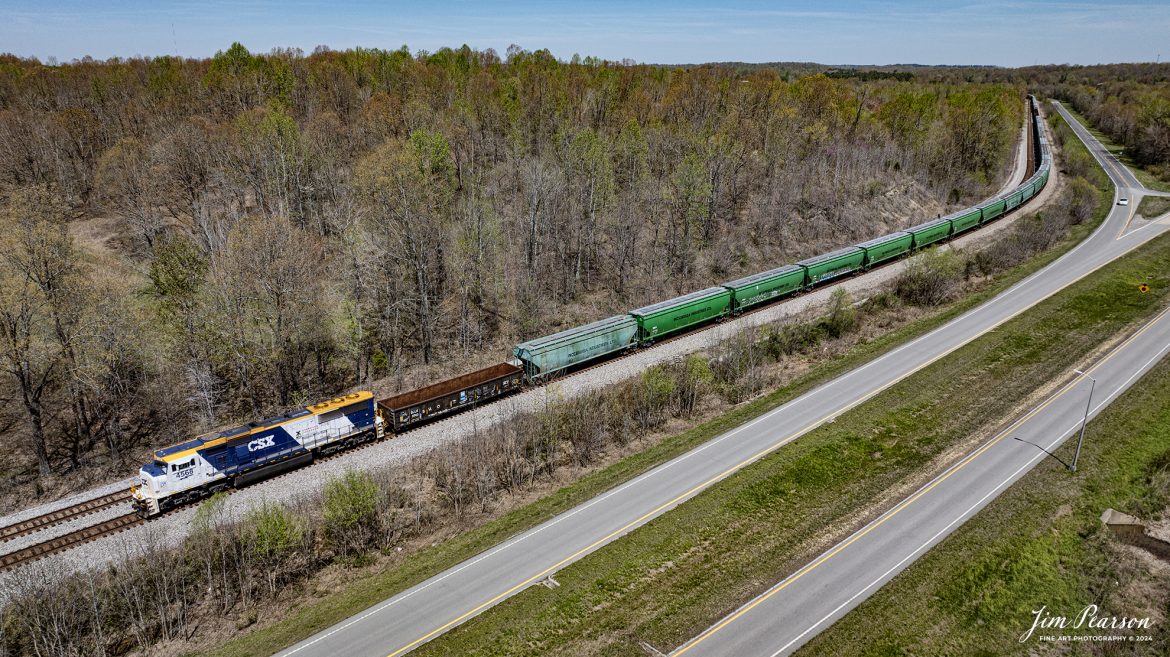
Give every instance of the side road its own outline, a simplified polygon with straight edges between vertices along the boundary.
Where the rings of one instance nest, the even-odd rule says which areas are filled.
[[[674,651],[672,655],[712,655],[745,654],[780,656],[792,653],[819,632],[850,611],[993,500],[1078,430],[1091,387],[1094,396],[1087,416],[1095,416],[1170,352],[1170,310],[1165,310],[1126,341],[1097,361],[1093,366],[951,468],[851,536],[814,559],[810,563]],[[1058,103],[1057,108],[1117,186],[1117,197],[1130,194],[1140,197],[1144,186]],[[1164,232],[1166,223],[1153,223],[1141,228],[1132,226],[1133,207],[1115,205],[1106,224],[1116,227],[1119,240],[1136,232]],[[1100,231],[1093,238],[1107,239]]]
[[[837,288],[844,288],[859,298],[900,274],[907,261],[902,260],[819,290],[697,332],[580,373],[553,385],[532,389],[502,401],[414,430],[404,437],[385,441],[282,476],[279,481],[262,483],[234,493],[226,500],[224,514],[236,517],[251,507],[267,502],[286,502],[351,469],[362,469],[384,465],[402,465],[442,445],[521,413],[545,407],[552,400],[583,394],[634,377],[647,368],[710,347],[748,327],[767,324],[804,313],[809,307],[823,307]],[[62,573],[106,563],[135,552],[136,546],[148,541],[176,546],[187,534],[195,512],[191,507],[71,550],[43,561],[55,572]],[[1054,170],[1048,186],[1013,216],[970,233],[949,244],[946,248],[966,248],[986,241],[1011,226],[1018,216],[1041,206],[1054,196],[1060,182],[1058,172]],[[3,551],[8,552],[129,512],[128,503],[5,543]],[[125,488],[128,482],[119,482],[76,496],[0,519],[0,526]],[[1016,158],[1000,192],[1016,187],[1025,178],[1027,157],[1027,139],[1020,139]]]
[[[802,396],[508,542],[435,577],[309,639],[280,654],[314,655],[347,654],[377,657],[402,654],[654,518],[788,442],[829,421],[1013,317],[1057,291],[1166,230],[1166,225],[1152,224],[1115,239],[1124,218],[1114,212],[1091,237],[1057,261],[988,302],[932,332]]]

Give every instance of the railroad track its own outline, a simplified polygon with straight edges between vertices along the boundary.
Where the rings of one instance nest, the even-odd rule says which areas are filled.
[[[0,556],[0,571],[8,570],[130,528],[146,521],[134,512],[130,512]],[[119,491],[0,528],[0,543],[106,509],[130,499],[129,491]],[[316,462],[327,461],[345,454],[370,447],[378,441],[373,441],[351,449],[318,458]],[[273,481],[280,479],[291,473],[283,473],[268,480]],[[173,509],[156,517],[163,517],[179,509]],[[231,494],[238,490],[230,487],[225,493]]]
[[[131,512],[0,557],[0,571],[4,571],[106,536],[145,522],[141,517]],[[129,499],[129,491],[120,491],[56,511],[47,513],[0,529],[1,542],[99,511]],[[570,370],[542,381],[538,386],[559,383],[571,378],[631,357],[642,350],[682,339],[712,327],[713,323],[705,323],[642,347],[634,347],[616,357]],[[806,290],[795,294],[764,303],[725,319],[734,319],[763,312],[778,302],[795,299],[805,295]],[[313,460],[315,464],[371,447],[380,442],[375,440]],[[431,423],[425,423],[398,433],[387,432],[387,439],[401,438]],[[436,419],[436,422],[482,407],[476,403]],[[852,272],[839,280],[844,280],[895,264],[891,262],[862,271]],[[275,481],[292,474],[295,470],[277,475],[265,481]],[[230,488],[224,493],[231,494],[238,489]],[[499,400],[493,399],[484,405],[489,405]]]
[[[0,556],[0,571],[7,570],[45,557],[145,522],[141,517],[131,512],[61,536],[41,542],[26,548]]]
[[[0,528],[0,542],[3,542],[106,509],[129,499],[130,495],[129,491],[124,490],[115,492],[18,522],[11,525]]]
[[[0,557],[0,571],[47,556],[119,531],[145,521],[133,513],[124,515]],[[128,491],[120,491],[8,526],[0,529],[0,542],[98,511],[128,499],[130,495]],[[763,312],[778,302],[795,299],[805,295],[807,290],[767,302],[714,323],[706,323],[653,342],[643,347],[634,347],[615,357],[568,371],[541,381],[539,387],[557,383],[631,357],[641,351],[688,337],[724,321]],[[346,450],[315,458],[313,464],[324,462],[371,447],[381,441],[374,440]],[[500,401],[494,398],[484,405],[472,404],[434,420],[438,422]],[[401,438],[432,423],[427,422],[398,433],[387,432],[387,439]],[[886,263],[864,271],[852,272],[839,280],[843,280],[895,264]],[[296,469],[267,479],[265,483],[279,480],[296,472]],[[237,488],[228,488],[225,493],[231,495]],[[161,515],[166,515],[177,509],[173,509]]]

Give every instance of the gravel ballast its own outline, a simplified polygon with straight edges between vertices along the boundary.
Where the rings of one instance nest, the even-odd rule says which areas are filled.
[[[747,328],[787,320],[824,307],[836,288],[844,288],[860,300],[896,277],[907,264],[905,258],[869,272],[759,310],[659,344],[540,387],[532,388],[484,407],[471,410],[338,456],[227,495],[224,515],[236,519],[250,508],[265,501],[285,503],[320,490],[324,483],[347,470],[398,466],[405,467],[411,460],[520,413],[538,410],[551,402],[606,387],[640,374],[650,367],[715,345]],[[141,554],[146,548],[177,546],[187,536],[196,507],[188,507],[17,569],[34,576],[55,577]],[[961,237],[942,248],[961,249],[982,244],[1012,225],[1024,212],[1036,210],[1053,197],[1060,181],[1055,166],[1048,187],[1008,218]],[[123,504],[53,528],[0,544],[0,555],[126,512]],[[0,519],[0,527],[128,487],[128,479],[38,507],[27,509]],[[1026,149],[1020,148],[1004,191],[1023,181],[1026,164]],[[12,572],[0,574],[0,599],[6,598]]]

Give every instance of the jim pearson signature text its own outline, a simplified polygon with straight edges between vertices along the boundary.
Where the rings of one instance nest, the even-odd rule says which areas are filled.
[[[1149,618],[1106,616],[1098,615],[1099,608],[1094,603],[1083,608],[1080,613],[1072,618],[1050,614],[1045,606],[1032,612],[1034,616],[1032,626],[1020,636],[1019,642],[1026,642],[1037,629],[1078,629],[1082,628],[1097,629],[1149,629],[1151,625]]]

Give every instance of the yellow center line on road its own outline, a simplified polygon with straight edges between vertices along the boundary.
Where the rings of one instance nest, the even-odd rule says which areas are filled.
[[[637,518],[545,569],[388,654],[387,657],[398,657],[434,637],[548,575],[660,513],[742,469],[779,448],[860,405],[877,395],[949,355],[964,345],[972,343],[1016,316],[1017,312],[978,332],[962,343],[935,356],[849,403],[779,440],[716,475]]]
[[[547,568],[392,652],[386,657],[397,657],[546,576],[555,572],[572,561],[606,543],[693,495],[731,475],[779,448],[860,405],[877,395],[954,352],[962,346],[973,342],[1019,314],[1015,313],[978,332],[962,343],[935,356],[847,404],[764,448],[727,469],[653,509]]]
[[[1119,231],[1115,239],[1120,239],[1125,235],[1129,228],[1135,215],[1136,208],[1136,204],[1131,203],[1128,207],[1126,221]]]
[[[630,530],[640,524],[731,475],[781,447],[858,406],[957,350],[964,345],[970,344],[1023,312],[1024,308],[981,330],[959,344],[938,354],[910,370],[849,403],[779,440],[743,460],[606,535],[558,562],[408,643],[388,654],[387,657],[398,657],[515,593]],[[1009,291],[1030,280],[1038,273],[1016,284]],[[1109,263],[1103,263],[1094,270]],[[1090,272],[1085,272],[1078,280]]]
[[[1168,306],[1136,332],[1084,371],[1084,375],[1076,377],[1050,398],[1024,415],[1002,432],[910,497],[904,500],[884,515],[770,590],[752,601],[671,654],[676,657],[685,653],[795,582],[880,526],[935,488],[952,475],[965,467],[1076,386],[1084,377],[1093,373],[1168,314],[1170,310]]]
[[[920,365],[899,378],[891,381],[780,440],[648,512],[538,573],[402,647],[390,653],[387,657],[397,657],[431,638],[544,577],[555,572],[565,565],[621,535],[659,513],[664,511],[740,470],[780,447],[861,404],[918,371],[932,364],[947,354],[941,354]]]
[[[1103,158],[1104,164],[1116,175],[1118,182],[1114,182],[1118,195],[1125,194],[1129,201],[1126,212],[1126,220],[1114,239],[1120,239],[1126,234],[1136,213],[1136,205],[1135,200],[1140,200],[1141,192],[1130,187],[1126,181],[1123,169],[1124,165],[1110,156],[1111,154],[1102,146],[1106,154]]]

